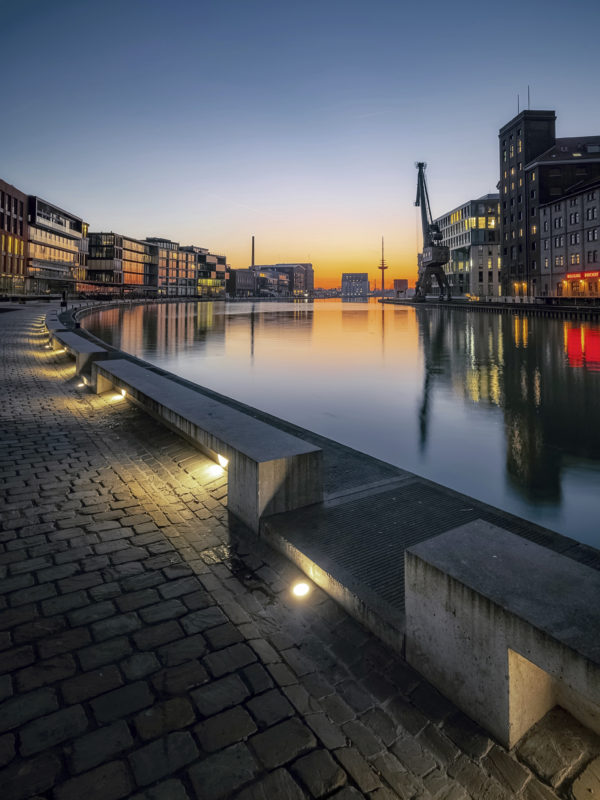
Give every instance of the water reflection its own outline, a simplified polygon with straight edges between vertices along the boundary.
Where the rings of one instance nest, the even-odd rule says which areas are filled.
[[[109,310],[86,319],[85,326],[110,343],[190,379],[381,458],[586,541],[600,545],[594,500],[600,474],[600,428],[595,422],[600,383],[600,326],[578,322],[420,307],[414,308],[325,301],[314,303],[165,304]]]
[[[437,383],[444,383],[467,402],[500,407],[504,416],[506,445],[506,474],[514,489],[530,500],[561,504],[561,470],[566,463],[600,460],[600,428],[595,422],[599,383],[595,373],[600,369],[600,328],[589,324],[516,316],[473,313],[468,315],[440,309],[418,309],[417,314],[420,342],[424,356],[424,375],[422,400],[419,412],[420,447],[425,448],[427,442],[430,396]]]

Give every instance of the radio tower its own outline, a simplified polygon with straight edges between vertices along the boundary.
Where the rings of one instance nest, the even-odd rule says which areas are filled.
[[[382,235],[381,254],[381,262],[379,268],[381,271],[381,293],[382,299],[384,296],[384,271],[388,268],[384,258],[384,238]]]

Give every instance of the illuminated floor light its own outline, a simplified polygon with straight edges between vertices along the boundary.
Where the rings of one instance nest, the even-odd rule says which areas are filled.
[[[228,459],[223,456],[219,454],[218,453],[217,458],[218,462],[220,466],[224,468],[227,467],[228,463]]]
[[[79,388],[81,388],[85,386],[85,383],[83,381],[77,384],[78,389]]]
[[[120,392],[122,397],[125,397],[126,395],[126,391],[125,389],[121,389]]]
[[[211,478],[216,478],[220,477],[224,475],[224,471],[222,467],[215,463],[207,467],[207,475]]]
[[[308,583],[300,581],[293,585],[292,589],[292,593],[297,597],[304,597],[310,593],[310,587]]]

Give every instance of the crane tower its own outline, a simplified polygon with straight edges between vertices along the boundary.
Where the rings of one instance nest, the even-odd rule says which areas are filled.
[[[418,170],[417,191],[415,206],[421,207],[421,219],[423,239],[423,251],[418,257],[418,277],[415,289],[415,299],[424,301],[427,293],[431,288],[432,278],[435,277],[439,286],[441,299],[451,299],[451,292],[447,277],[443,267],[449,260],[449,248],[441,244],[442,235],[437,224],[433,222],[425,176],[426,162],[417,162],[416,166]]]

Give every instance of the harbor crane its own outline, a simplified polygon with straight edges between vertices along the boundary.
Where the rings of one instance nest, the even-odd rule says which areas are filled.
[[[417,191],[415,206],[420,207],[423,239],[423,251],[418,257],[418,277],[415,289],[415,300],[424,302],[427,292],[431,291],[432,278],[435,277],[438,283],[440,291],[440,299],[451,300],[451,291],[443,265],[449,262],[449,248],[441,244],[442,234],[437,223],[433,222],[425,176],[426,162],[417,162],[416,166],[418,170]]]

